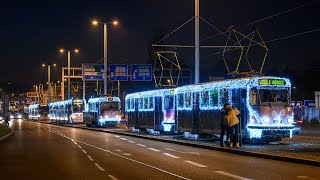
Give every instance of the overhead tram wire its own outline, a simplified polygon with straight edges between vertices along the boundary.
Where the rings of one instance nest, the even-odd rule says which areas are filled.
[[[251,22],[244,25],[245,26],[247,26],[258,23],[259,22],[261,22],[269,19],[272,18],[288,13],[301,8],[307,6],[305,5],[312,3],[310,2],[308,3],[306,3],[302,5],[289,9],[285,11],[274,14],[257,20],[255,20]],[[217,55],[223,53],[220,51],[217,52],[202,58],[205,59],[209,57]],[[233,48],[235,49],[230,49],[225,52],[236,50],[240,48]],[[271,42],[275,41],[275,39],[273,40],[265,41],[267,44],[267,42]],[[213,38],[211,37],[202,40],[202,41]],[[287,37],[283,37],[281,38],[276,38],[278,39],[289,38]],[[300,34],[304,34],[309,32],[304,32],[302,33],[297,33]],[[235,28],[237,29],[241,27],[239,26],[237,27]],[[296,36],[297,34],[293,35],[289,35],[292,36]],[[315,30],[311,30],[312,32]],[[253,46],[255,46],[254,44]]]
[[[307,34],[315,32],[320,31],[320,28],[315,28],[317,29],[309,30],[304,32],[298,33],[295,34],[282,37],[269,40],[265,41],[265,43],[271,43],[273,42],[282,40],[287,39],[294,37],[297,37],[298,36]],[[207,56],[202,59],[205,59],[212,56],[217,55],[223,53],[219,51],[220,52],[217,52],[213,54]],[[240,48],[233,48],[235,49],[230,49],[225,52],[227,52],[239,49]],[[251,46],[255,46],[258,44],[253,44],[255,45],[251,45]]]
[[[269,19],[272,18],[288,13],[301,8],[305,6],[310,3],[305,3],[305,4],[289,9],[285,11],[280,12],[257,20],[255,20],[242,26],[246,26],[247,26],[258,23],[259,22],[261,22]],[[208,37],[208,38],[201,40],[202,41],[203,41],[219,36],[219,35],[228,33],[228,31],[224,32],[221,32],[220,30],[220,34]],[[202,18],[200,17],[205,22],[217,30],[216,27],[215,27],[211,24]],[[237,26],[239,27],[235,27],[235,29],[239,29],[241,26]]]
[[[167,35],[157,42],[154,44],[156,45],[160,42],[162,41],[174,33],[188,23],[195,18],[194,16],[188,20],[184,23],[171,32]]]

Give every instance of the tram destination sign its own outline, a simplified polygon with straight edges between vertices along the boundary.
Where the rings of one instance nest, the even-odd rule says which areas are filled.
[[[285,86],[286,84],[285,80],[283,79],[260,79],[259,81],[258,79],[258,84],[261,85],[270,85],[281,86]]]

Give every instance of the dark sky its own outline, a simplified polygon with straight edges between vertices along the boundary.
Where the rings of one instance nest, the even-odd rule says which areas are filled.
[[[116,1],[56,1],[2,2],[0,6],[0,63],[0,81],[16,83],[28,88],[46,79],[46,70],[41,69],[41,63],[57,63],[60,68],[67,65],[67,56],[57,53],[60,47],[69,49],[80,48],[80,55],[72,55],[71,60],[73,65],[79,66],[83,63],[94,63],[103,58],[103,27],[91,27],[90,21],[95,18],[105,21],[109,21],[116,17],[121,25],[117,27],[110,27],[108,31],[109,57],[109,63],[121,64],[150,63],[150,52],[152,42],[156,33],[167,34],[186,21],[194,15],[194,0],[164,0],[158,1],[148,0],[118,0]],[[310,30],[320,28],[319,3],[301,0],[241,1],[226,1],[200,0],[200,16],[223,31],[230,26],[240,27],[239,32],[248,33],[254,27],[259,27],[265,41]],[[265,72],[277,69],[281,71],[287,67],[292,71],[301,74],[309,69],[319,65],[319,47],[320,31],[274,42],[267,45],[270,51],[266,63]],[[201,50],[201,57],[200,61],[202,81],[206,81],[208,76],[226,73],[220,55],[208,56],[218,51],[215,49]],[[193,21],[165,40],[165,43],[174,44],[192,45],[194,38],[194,26]],[[176,49],[187,67],[194,67],[194,49]],[[305,5],[293,11],[256,24],[247,26],[245,25],[251,22],[301,5]],[[218,33],[202,21],[200,39],[205,39]],[[221,41],[213,39],[201,41],[201,45],[223,45]],[[53,80],[61,79],[60,71],[55,69]],[[261,52],[257,49],[257,53],[253,53],[254,59],[261,56]]]

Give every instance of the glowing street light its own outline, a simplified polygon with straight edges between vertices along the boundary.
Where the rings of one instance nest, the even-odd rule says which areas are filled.
[[[71,84],[70,79],[70,65],[71,51],[76,52],[74,53],[79,53],[79,49],[74,49],[72,50],[67,50],[68,52],[68,99],[70,99]],[[61,52],[59,53],[64,53],[65,49],[60,48],[62,49],[58,50]],[[62,93],[62,100],[64,100],[64,93]]]
[[[110,22],[102,22],[95,20],[93,20],[92,23],[95,26],[97,26],[99,23],[104,25],[104,71],[103,75],[104,83],[104,95],[107,95],[107,25],[110,24],[117,25],[120,23],[116,20],[114,20]]]

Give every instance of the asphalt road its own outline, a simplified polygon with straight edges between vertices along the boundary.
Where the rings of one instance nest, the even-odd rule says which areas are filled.
[[[142,139],[86,130],[51,125],[20,120],[12,120],[10,126],[15,130],[15,134],[0,143],[0,179],[88,179],[92,180],[107,179],[219,179],[237,179],[241,180],[250,179],[320,179],[320,168],[316,167],[284,162],[237,155],[221,152],[190,147],[185,146]]]

